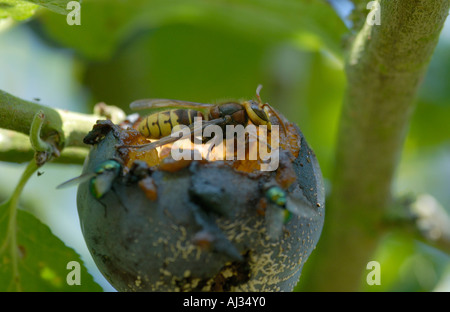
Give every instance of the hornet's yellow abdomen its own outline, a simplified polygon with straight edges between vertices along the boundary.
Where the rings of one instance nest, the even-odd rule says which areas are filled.
[[[163,137],[170,136],[173,128],[177,125],[184,125],[188,126],[194,123],[194,117],[200,117],[204,119],[202,114],[200,111],[189,109],[173,109],[171,110],[165,111],[152,114],[144,118],[140,123],[138,127],[138,131],[144,136],[151,139],[159,139]]]

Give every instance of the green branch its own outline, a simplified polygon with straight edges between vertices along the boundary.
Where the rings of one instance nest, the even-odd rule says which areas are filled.
[[[31,102],[26,101],[13,96],[3,91],[0,91],[0,127],[6,129],[12,130],[29,135],[33,121],[37,112],[41,111],[45,116],[45,120],[42,125],[41,132],[42,138],[48,138],[53,136],[58,148],[62,149],[67,146],[83,146],[82,140],[84,134],[91,130],[93,125],[99,117],[97,116],[82,114],[55,109]]]
[[[8,161],[21,162],[25,160],[29,160],[34,151],[59,156],[54,161],[61,162],[81,163],[87,152],[79,149],[88,147],[83,142],[84,137],[90,131],[97,120],[108,118],[117,123],[124,119],[125,115],[120,109],[101,103],[95,107],[95,115],[90,115],[56,109],[35,103],[23,100],[0,90],[0,129],[0,161]],[[31,136],[26,143],[23,134]],[[43,162],[49,159],[44,157]]]
[[[30,161],[35,155],[35,151],[31,145],[30,139],[27,135],[13,131],[2,129],[0,129],[0,161],[22,163]],[[60,156],[52,159],[52,162],[57,163],[79,164],[83,164],[84,160],[88,153],[88,148],[82,147],[65,147]]]
[[[362,280],[362,274],[383,233],[381,221],[391,201],[391,186],[406,135],[416,92],[425,73],[450,7],[450,0],[440,1],[396,0],[381,0],[381,25],[370,26],[366,23],[355,39],[348,57],[346,69],[348,84],[341,117],[331,197],[328,201],[324,232],[317,249],[318,254],[311,270],[318,273],[308,284],[309,290],[357,290]]]

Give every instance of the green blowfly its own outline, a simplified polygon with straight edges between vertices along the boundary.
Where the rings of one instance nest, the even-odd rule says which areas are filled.
[[[114,181],[118,176],[121,170],[122,166],[118,161],[110,159],[104,162],[95,168],[94,172],[86,173],[79,176],[71,179],[57,186],[57,189],[59,189],[75,185],[89,180],[89,185],[90,191],[93,196],[98,199],[102,198],[111,188]]]
[[[285,190],[280,187],[276,185],[273,185],[265,187],[265,196],[268,202],[268,206],[266,210],[266,214],[268,221],[268,234],[271,239],[276,239],[281,236],[283,225],[288,223],[292,218],[293,214],[297,215],[301,215],[301,212],[305,205],[303,202],[295,202],[291,200]]]

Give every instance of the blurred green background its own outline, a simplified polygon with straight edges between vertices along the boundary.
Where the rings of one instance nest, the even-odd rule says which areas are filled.
[[[97,101],[119,106],[129,113],[128,104],[136,99],[149,97],[178,99],[212,103],[231,98],[253,98],[258,84],[263,84],[261,96],[299,126],[316,154],[325,178],[327,190],[331,187],[327,181],[332,172],[337,125],[346,82],[343,66],[343,37],[349,31],[339,16],[345,17],[351,8],[346,1],[337,2],[336,11],[322,1],[174,1],[169,5],[167,1],[87,1],[82,2],[81,25],[68,26],[65,16],[46,9],[38,9],[33,16],[23,21],[0,20],[0,89],[22,98],[54,107],[89,113]],[[428,194],[450,214],[450,21],[444,30],[427,75],[422,85],[394,186],[397,196]],[[376,287],[362,286],[365,291],[413,291],[450,290],[450,259],[449,255],[393,232],[382,243],[373,259],[381,262],[382,284]],[[59,183],[80,174],[82,166],[47,164],[40,171],[45,173],[30,180],[23,195],[24,206],[50,227],[55,234],[79,253],[97,282],[107,291],[114,291],[96,269],[84,244],[76,211],[76,189],[54,190]],[[24,166],[0,162],[0,198],[10,194]],[[303,269],[308,270],[308,262]]]

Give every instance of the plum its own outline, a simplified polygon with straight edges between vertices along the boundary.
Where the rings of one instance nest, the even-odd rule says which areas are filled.
[[[250,161],[237,161],[175,160],[160,151],[159,156],[156,150],[142,152],[120,147],[127,144],[142,144],[146,140],[130,125],[115,125],[108,121],[99,121],[85,139],[92,147],[83,169],[84,173],[96,172],[107,161],[117,161],[121,166],[120,172],[112,176],[98,175],[78,186],[77,205],[83,235],[89,250],[98,268],[117,291],[291,291],[298,281],[304,264],[319,240],[324,220],[324,189],[320,169],[314,153],[309,147],[298,127],[286,121],[287,132],[280,141],[279,166],[275,171],[258,171]],[[109,188],[98,196],[91,188],[105,181]],[[270,228],[278,229],[279,235],[270,235]],[[268,193],[269,186],[276,186],[278,191]],[[286,200],[278,200],[272,196],[284,196]],[[288,209],[286,201],[295,209]]]

